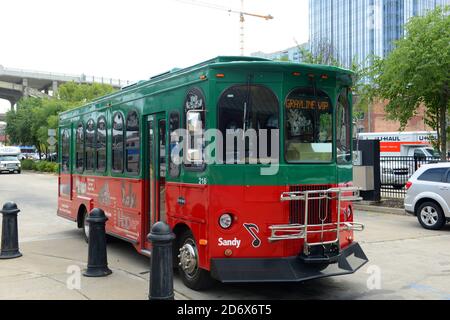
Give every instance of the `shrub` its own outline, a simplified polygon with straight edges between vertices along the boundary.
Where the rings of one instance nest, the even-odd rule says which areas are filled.
[[[54,162],[46,162],[45,167],[45,172],[58,172],[58,164]]]
[[[45,168],[45,161],[39,161],[36,164],[36,166],[35,170],[41,172],[43,172]]]
[[[26,160],[22,160],[21,163],[22,170],[33,170],[33,164],[34,164],[33,160],[29,159],[24,159]]]
[[[32,170],[40,172],[57,173],[58,173],[59,169],[59,167],[58,163],[54,162],[43,161],[23,160],[22,163],[22,169],[25,170]]]
[[[44,172],[53,172],[53,164],[54,163],[46,162],[44,166]]]

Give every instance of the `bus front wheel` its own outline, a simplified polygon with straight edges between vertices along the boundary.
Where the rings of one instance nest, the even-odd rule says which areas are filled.
[[[199,263],[198,251],[196,242],[192,233],[189,229],[181,235],[179,243],[178,269],[183,282],[190,289],[198,291],[210,288],[214,282],[208,271],[200,268]]]
[[[87,219],[89,216],[89,215],[86,209],[84,209],[83,218],[82,226],[83,232],[83,236],[87,244],[88,242],[89,244],[89,223],[87,220]]]

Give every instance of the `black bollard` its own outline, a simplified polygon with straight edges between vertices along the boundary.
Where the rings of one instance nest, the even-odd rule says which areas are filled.
[[[84,276],[89,277],[104,277],[109,275],[113,272],[108,267],[107,258],[106,237],[105,224],[108,219],[102,209],[94,208],[87,219],[89,226],[89,241],[88,264],[87,269],[83,273]]]
[[[4,203],[3,209],[0,211],[3,215],[2,226],[2,237],[0,259],[11,259],[20,257],[23,255],[19,252],[18,233],[17,213],[21,211],[18,209],[16,204],[12,202]]]
[[[172,244],[175,237],[170,228],[165,222],[159,222],[152,226],[148,239],[152,242],[151,266],[150,275],[150,279],[149,300],[174,300],[173,273],[173,261]]]

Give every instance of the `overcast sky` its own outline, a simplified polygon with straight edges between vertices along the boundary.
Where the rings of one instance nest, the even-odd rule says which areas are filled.
[[[240,30],[239,15],[204,7],[188,4],[175,0],[16,0],[2,2],[0,14],[0,66],[76,74],[83,74],[133,80],[146,79],[153,75],[170,70],[175,67],[186,67],[219,55],[240,55]],[[272,52],[295,46],[295,40],[301,43],[308,41],[308,0],[245,0],[245,12],[265,15],[270,14],[276,18],[270,21],[247,16],[245,26],[246,41],[245,50],[247,55],[256,51]],[[194,0],[191,2],[206,2],[234,9],[240,9],[240,0]],[[0,112],[9,107],[9,103],[0,102]]]

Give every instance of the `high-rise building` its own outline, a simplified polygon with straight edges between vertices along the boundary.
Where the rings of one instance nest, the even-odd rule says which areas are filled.
[[[433,9],[437,6],[450,5],[450,0],[309,0],[310,28],[310,45],[312,50],[322,42],[333,47],[338,59],[348,68],[354,59],[360,63],[364,62],[367,56],[373,54],[384,57],[391,52],[394,46],[394,41],[404,37],[404,25],[411,17],[423,15],[429,10]]]

